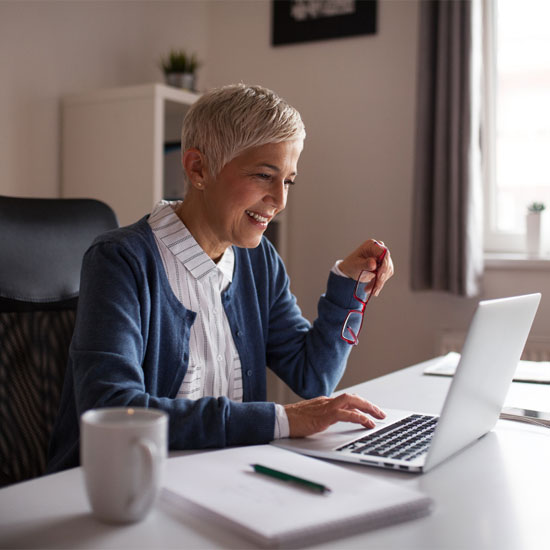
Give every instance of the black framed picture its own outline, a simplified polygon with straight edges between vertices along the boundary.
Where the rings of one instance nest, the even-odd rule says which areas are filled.
[[[375,34],[377,29],[377,0],[272,0],[272,45],[279,45],[306,42],[361,35]]]

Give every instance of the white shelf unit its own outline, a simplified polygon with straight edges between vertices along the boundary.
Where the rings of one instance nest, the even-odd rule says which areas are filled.
[[[191,105],[200,95],[161,84],[145,84],[74,94],[63,99],[62,107],[62,197],[90,197],[102,200],[114,209],[121,225],[132,223],[151,211],[153,205],[164,197],[164,143],[179,141],[183,116]]]

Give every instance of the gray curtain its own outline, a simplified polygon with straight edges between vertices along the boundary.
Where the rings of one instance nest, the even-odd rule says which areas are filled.
[[[480,277],[483,269],[481,207],[482,200],[479,155],[478,103],[475,97],[473,49],[474,30],[471,0],[423,0],[420,4],[420,28],[418,60],[417,107],[411,269],[411,286],[413,290],[438,290],[464,296],[473,296],[479,292]]]

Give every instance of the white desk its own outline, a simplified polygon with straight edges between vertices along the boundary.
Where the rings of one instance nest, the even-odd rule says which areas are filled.
[[[380,476],[397,483],[420,489],[435,499],[435,508],[428,517],[327,543],[316,548],[467,549],[525,550],[550,548],[548,524],[550,505],[550,429],[507,421],[499,421],[495,430],[464,451],[423,475],[410,474],[345,464],[366,476]],[[65,472],[22,483],[0,490],[0,548],[133,548],[167,549],[172,548],[254,548],[251,544],[228,531],[189,516],[178,515],[161,501],[144,522],[134,525],[118,527],[100,524],[90,514],[79,467]],[[425,412],[438,412],[451,379],[421,375],[426,362],[354,387],[349,390],[362,394],[381,406],[416,409]],[[514,383],[508,398],[508,403],[529,407],[550,405],[550,386]]]

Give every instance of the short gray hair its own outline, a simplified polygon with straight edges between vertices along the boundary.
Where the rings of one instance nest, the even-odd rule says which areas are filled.
[[[305,136],[305,127],[297,110],[272,91],[260,86],[250,86],[243,84],[235,84],[213,89],[203,95],[190,107],[184,119],[182,131],[182,153],[191,148],[196,148],[207,157],[209,175],[216,177],[225,165],[245,150],[251,147],[294,140],[303,140]]]

